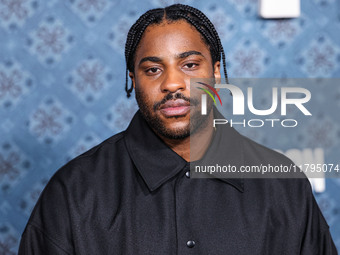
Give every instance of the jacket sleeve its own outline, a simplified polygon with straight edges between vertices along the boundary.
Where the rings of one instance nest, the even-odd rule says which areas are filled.
[[[71,204],[70,197],[71,192],[68,188],[69,184],[65,183],[65,178],[60,178],[60,174],[57,174],[53,176],[45,188],[40,197],[33,210],[29,220],[23,233],[21,239],[19,251],[19,255],[24,254],[63,254],[72,254],[74,249],[73,247],[70,208]]]
[[[42,230],[35,226],[29,223],[26,227],[21,239],[18,255],[47,255],[45,254],[54,255],[62,255],[71,254],[61,248],[58,245],[55,240],[46,235]]]
[[[306,221],[302,243],[301,250],[301,255],[337,255],[338,253],[334,243],[332,239],[328,224],[324,218],[313,195],[309,182],[308,183],[306,198],[307,200],[306,212],[305,217],[306,217]]]

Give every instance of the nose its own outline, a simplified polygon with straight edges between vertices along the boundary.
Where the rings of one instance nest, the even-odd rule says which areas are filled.
[[[161,88],[162,92],[169,93],[174,93],[180,90],[182,90],[182,91],[186,89],[186,85],[185,78],[182,72],[179,71],[174,69],[170,69],[172,70],[168,70],[167,74],[166,74],[162,83]]]

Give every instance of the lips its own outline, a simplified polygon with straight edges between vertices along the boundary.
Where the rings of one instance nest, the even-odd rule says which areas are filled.
[[[165,117],[169,117],[182,116],[187,114],[190,110],[190,103],[185,100],[181,99],[175,99],[177,100],[172,100],[168,101],[161,105],[160,110],[163,115],[165,115]]]

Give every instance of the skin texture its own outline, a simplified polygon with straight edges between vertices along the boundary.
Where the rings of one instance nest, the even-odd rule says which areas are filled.
[[[160,24],[154,25],[150,25],[145,32],[136,51],[135,58],[135,71],[128,74],[132,80],[136,95],[136,99],[142,114],[151,127],[171,149],[188,161],[196,160],[203,155],[208,146],[213,133],[213,127],[207,123],[212,123],[213,115],[213,111],[208,111],[208,115],[203,119],[200,113],[200,93],[195,92],[195,96],[190,97],[190,78],[220,78],[220,63],[216,61],[213,65],[210,53],[209,48],[202,39],[201,35],[197,30],[184,20],[173,22],[164,21]],[[193,134],[203,138],[195,153],[195,157],[190,156],[190,127]]]

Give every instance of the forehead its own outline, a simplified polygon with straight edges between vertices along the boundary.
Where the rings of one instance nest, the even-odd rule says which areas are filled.
[[[197,29],[184,20],[181,20],[173,22],[164,21],[159,24],[153,24],[148,27],[145,31],[140,42],[136,51],[136,60],[146,55],[151,55],[149,54],[160,56],[167,55],[176,54],[190,50],[194,50],[209,54],[209,48],[203,40],[202,35],[196,30]]]

